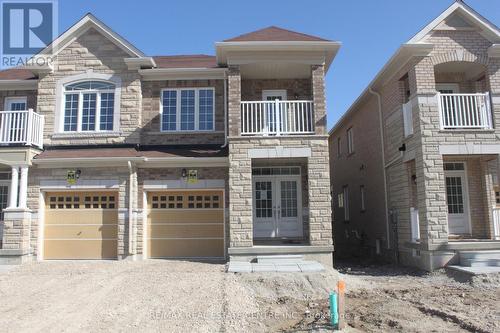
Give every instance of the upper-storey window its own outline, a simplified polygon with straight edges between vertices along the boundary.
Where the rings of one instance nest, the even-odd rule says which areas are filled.
[[[352,127],[347,130],[347,153],[350,154],[354,153],[354,136],[353,129]]]
[[[161,128],[162,131],[210,131],[214,130],[214,112],[215,108],[214,99],[214,88],[184,88],[182,89],[167,89],[162,91]]]
[[[115,118],[114,120],[115,91],[116,87],[113,83],[102,81],[85,81],[64,85],[64,113],[63,132],[88,131],[113,131]]]

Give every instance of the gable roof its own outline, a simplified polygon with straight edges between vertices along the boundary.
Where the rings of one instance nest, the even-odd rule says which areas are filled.
[[[218,68],[215,56],[199,54],[197,55],[186,55],[164,56],[154,56],[152,57],[158,68]]]
[[[471,23],[479,27],[483,36],[494,43],[500,42],[500,29],[495,25],[474,10],[462,1],[456,1],[441,14],[407,42],[402,45],[377,74],[367,87],[348,109],[334,125],[329,132],[330,135],[344,122],[367,97],[372,94],[373,89],[387,81],[391,77],[406,63],[414,56],[424,56],[432,51],[433,45],[426,42],[425,38],[430,32],[438,27],[442,22],[458,13]],[[497,52],[495,44],[491,47],[491,52]]]
[[[458,13],[472,24],[479,27],[483,36],[493,42],[500,42],[500,29],[494,24],[477,12],[463,1],[456,1],[441,14],[408,41],[406,44],[412,44],[425,42],[424,39],[430,32],[438,27],[442,22]]]
[[[76,38],[86,32],[88,29],[93,28],[102,34],[132,57],[137,57],[141,58],[146,56],[142,52],[130,43],[124,38],[115,32],[109,27],[90,13],[87,13],[86,15],[53,41],[37,55],[49,55],[47,54],[55,55],[63,49]]]
[[[240,35],[236,37],[224,40],[224,42],[234,42],[257,41],[330,41],[319,37],[297,32],[289,30],[274,26],[270,26],[259,30],[244,34]]]

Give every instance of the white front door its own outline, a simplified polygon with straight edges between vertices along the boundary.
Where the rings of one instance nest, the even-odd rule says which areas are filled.
[[[468,193],[467,178],[464,163],[445,163],[445,178],[446,194],[448,214],[448,218],[449,234],[470,234],[469,212]]]
[[[292,176],[285,176],[281,177],[271,176],[267,177],[254,177],[253,182],[253,225],[255,238],[277,238],[290,237],[288,238],[302,237],[303,234],[301,212],[301,186],[300,177]]]

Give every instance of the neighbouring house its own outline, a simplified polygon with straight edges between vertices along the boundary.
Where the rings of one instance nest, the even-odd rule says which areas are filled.
[[[0,261],[13,263],[36,259],[100,259],[155,258],[222,259],[247,262],[261,255],[298,255],[332,266],[332,241],[328,143],[324,77],[339,48],[340,43],[275,27],[270,27],[216,43],[216,55],[147,56],[89,13],[34,58],[47,65],[11,69],[0,72],[0,97],[4,111],[0,112],[0,205],[4,227]]]
[[[500,256],[500,187],[498,177],[500,146],[500,29],[459,0],[401,47],[333,128],[329,137],[334,214],[334,242],[337,255],[378,255],[404,264],[430,270],[449,265],[464,266],[498,264]]]

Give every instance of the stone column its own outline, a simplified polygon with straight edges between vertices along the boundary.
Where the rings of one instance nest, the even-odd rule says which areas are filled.
[[[325,96],[324,65],[315,65],[311,67],[312,93],[314,106],[315,128],[315,132],[322,135],[327,133],[327,118]]]
[[[12,167],[11,176],[11,182],[9,192],[9,204],[8,208],[12,209],[18,207],[18,186],[19,176],[18,169],[17,165]]]
[[[241,79],[240,70],[239,66],[229,66],[228,75],[227,73],[228,81],[228,136],[239,136],[241,132]]]

